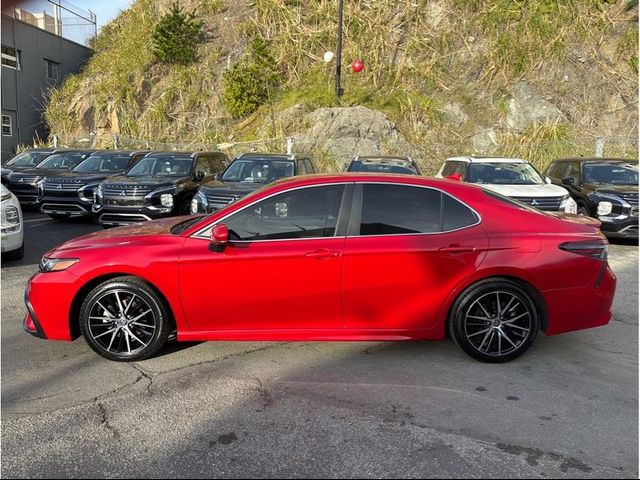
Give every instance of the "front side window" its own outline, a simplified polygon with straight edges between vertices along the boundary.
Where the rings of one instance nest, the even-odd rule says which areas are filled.
[[[232,215],[224,221],[229,230],[229,237],[231,241],[243,241],[285,239],[296,239],[326,237],[333,237],[336,232],[337,221],[344,189],[344,185],[311,187],[299,189],[279,194],[248,207],[237,213]]]
[[[638,185],[638,173],[637,166],[622,163],[618,164],[592,164],[586,163],[583,167],[583,174],[585,182],[589,183],[623,185]]]
[[[12,129],[11,116],[7,115],[2,115],[2,135],[5,136],[12,136]]]
[[[8,161],[6,165],[11,166],[34,166],[41,162],[45,158],[50,155],[50,152],[23,151]]]
[[[294,175],[294,162],[285,160],[243,159],[234,160],[221,177],[221,181],[236,182],[263,183],[270,183],[278,179]]]
[[[564,162],[557,162],[552,164],[549,168],[547,173],[550,178],[560,179],[565,178],[564,174],[567,168],[567,164]]]
[[[35,168],[52,169],[73,169],[86,158],[91,154],[87,153],[77,152],[69,153],[63,153],[53,154],[49,156]]]
[[[123,171],[126,169],[129,163],[130,159],[129,155],[124,154],[120,155],[95,154],[88,157],[73,169],[73,172],[82,173],[115,173]]]
[[[436,233],[459,229],[477,223],[479,219],[475,213],[459,201],[436,189],[399,185],[371,184],[365,184],[363,188],[362,211],[360,225],[360,235],[386,235]]]
[[[212,169],[212,166],[210,162],[208,157],[199,157],[196,163],[195,171],[201,171],[203,172],[205,176],[212,175],[215,173]]]
[[[488,163],[473,163],[469,165],[467,181],[472,183],[489,184],[500,184],[523,185],[541,184],[545,183],[542,177],[531,164],[527,163],[486,162]]]
[[[190,174],[193,161],[190,157],[170,155],[163,155],[161,156],[152,156],[143,158],[127,172],[127,176],[136,177],[148,176],[159,177],[163,176],[176,177],[182,177]]]

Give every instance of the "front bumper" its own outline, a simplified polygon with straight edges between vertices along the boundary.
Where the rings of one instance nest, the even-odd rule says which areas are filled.
[[[74,197],[55,197],[45,195],[39,202],[41,212],[50,215],[63,215],[69,217],[76,217],[91,216],[91,204],[87,202],[83,202],[76,194]]]
[[[39,205],[38,190],[37,185],[25,184],[10,184],[9,187],[10,191],[15,194],[19,201],[21,205],[30,206],[35,206]]]
[[[70,327],[70,310],[75,294],[81,286],[78,278],[67,270],[53,273],[36,273],[27,283],[25,291],[25,303],[28,311],[23,323],[25,331],[40,338],[55,340],[71,341],[73,338]],[[33,321],[34,329],[29,327],[29,320]]]
[[[23,243],[23,230],[21,225],[17,231],[5,234],[3,232],[0,236],[0,249],[2,253],[9,252],[19,249]]]
[[[126,207],[102,206],[98,208],[94,205],[92,210],[95,221],[100,225],[109,226],[118,226],[147,221],[171,216],[175,213],[173,207],[157,207],[153,206],[133,207]]]
[[[602,221],[601,230],[607,237],[638,239],[638,229],[639,227],[638,216],[625,216],[627,217],[614,221],[607,222],[600,220]]]

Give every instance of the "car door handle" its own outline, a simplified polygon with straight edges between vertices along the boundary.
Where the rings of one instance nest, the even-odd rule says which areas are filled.
[[[335,251],[331,251],[327,249],[319,249],[314,251],[306,253],[305,256],[311,258],[319,259],[320,260],[327,259],[340,256],[340,252]]]
[[[455,254],[460,253],[468,253],[476,251],[476,248],[471,246],[467,246],[456,244],[452,244],[451,246],[445,247],[439,249],[440,252],[447,253]]]

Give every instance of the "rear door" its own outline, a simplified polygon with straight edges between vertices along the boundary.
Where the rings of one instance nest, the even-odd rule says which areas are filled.
[[[403,330],[431,329],[438,317],[444,301],[452,290],[475,271],[485,256],[488,242],[477,213],[456,199],[437,189],[411,185],[364,183],[355,188],[345,252],[343,280],[343,293],[346,327],[350,329]]]

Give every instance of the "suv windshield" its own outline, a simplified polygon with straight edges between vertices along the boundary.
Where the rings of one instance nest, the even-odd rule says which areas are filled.
[[[371,172],[388,173],[411,174],[417,175],[418,173],[414,166],[408,161],[400,159],[393,159],[391,160],[355,160],[351,162],[348,171],[353,172]]]
[[[48,156],[49,156],[51,152],[25,151],[20,153],[14,157],[5,164],[8,166],[35,166]]]
[[[281,178],[294,175],[294,162],[286,160],[245,159],[237,159],[227,169],[221,177],[221,181],[236,182],[269,183]]]
[[[42,162],[38,164],[36,168],[49,169],[72,169],[75,167],[91,154],[87,152],[65,152],[63,153],[53,154],[49,156]]]
[[[188,176],[192,170],[193,159],[188,156],[182,155],[164,155],[160,156],[154,156],[143,158],[125,174],[128,176],[136,177],[147,176],[168,176],[181,177]]]
[[[622,163],[616,164],[593,164],[585,163],[583,167],[583,173],[584,181],[588,183],[624,185],[638,185],[638,165]]]
[[[468,176],[467,181],[472,183],[489,184],[499,184],[522,185],[541,184],[545,183],[542,177],[530,163],[514,163],[496,162],[494,163],[470,163],[468,170]]]
[[[103,172],[107,173],[124,171],[126,169],[130,159],[129,154],[94,154],[82,161],[78,166],[73,169],[73,172],[80,173],[99,173]]]

